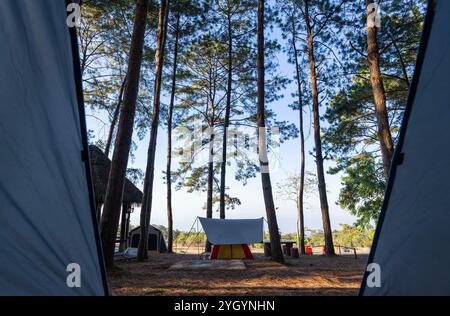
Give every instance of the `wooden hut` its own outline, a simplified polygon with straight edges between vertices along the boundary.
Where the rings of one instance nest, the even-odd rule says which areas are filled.
[[[89,145],[92,178],[96,202],[98,220],[100,219],[102,206],[105,200],[105,196],[108,182],[111,161],[99,147],[93,145]],[[120,226],[119,249],[121,251],[125,250],[127,243],[127,237],[129,234],[130,216],[133,211],[133,207],[141,204],[143,193],[128,179],[126,179],[124,189],[122,211]]]

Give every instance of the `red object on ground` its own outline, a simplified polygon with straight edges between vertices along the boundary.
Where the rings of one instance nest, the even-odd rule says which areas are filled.
[[[313,250],[311,246],[305,246],[305,253],[309,255],[313,255]]]

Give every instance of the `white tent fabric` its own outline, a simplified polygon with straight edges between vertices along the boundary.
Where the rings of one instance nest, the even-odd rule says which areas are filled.
[[[107,292],[92,199],[89,169],[82,160],[82,152],[86,153],[85,128],[83,124],[78,88],[74,68],[73,45],[73,39],[66,23],[66,8],[64,0],[1,0],[0,5],[0,219],[0,295],[103,295]],[[76,284],[77,276],[81,277],[80,287]],[[74,271],[72,282],[66,282]],[[73,269],[75,263],[81,270]]]
[[[210,243],[216,245],[243,244],[248,244],[259,243],[263,241],[263,218],[255,219],[220,219],[202,218],[198,217]]]
[[[450,121],[450,88],[449,84],[450,64],[450,0],[439,0],[430,2],[418,63],[405,117],[382,211],[376,233],[369,262],[379,264],[381,271],[381,287],[369,287],[364,279],[361,290],[361,295],[450,295],[450,258],[448,248],[450,241],[449,227],[450,223],[450,139],[449,135]]]

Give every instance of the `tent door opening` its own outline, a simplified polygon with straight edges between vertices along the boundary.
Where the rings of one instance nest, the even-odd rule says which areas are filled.
[[[158,237],[156,234],[152,234],[150,233],[148,237],[148,250],[151,251],[158,251]],[[131,246],[133,248],[138,248],[139,244],[140,236],[142,235],[138,234],[134,234],[132,235]]]

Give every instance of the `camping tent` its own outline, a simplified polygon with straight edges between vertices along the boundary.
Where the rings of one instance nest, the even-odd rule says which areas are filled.
[[[66,24],[66,6],[64,0],[43,0],[39,1],[17,0],[1,0],[0,5],[0,101],[0,224],[0,295],[107,295],[107,287],[95,213],[94,197],[91,183],[80,71],[75,30]]]
[[[247,244],[231,244],[229,245],[213,245],[210,257],[210,259],[254,259],[250,249]]]
[[[209,241],[213,246],[210,258],[213,259],[254,259],[247,244],[261,243],[263,239],[263,218],[257,219],[221,219],[199,218],[201,224]]]
[[[415,73],[395,154],[385,197],[368,263],[372,264],[363,281],[360,294],[365,295],[450,295],[450,275],[448,246],[450,242],[449,226],[450,220],[450,191],[449,187],[450,171],[449,157],[450,153],[450,141],[448,130],[450,126],[450,93],[448,77],[450,73],[450,1],[446,0],[430,1]],[[377,274],[381,276],[379,285],[376,281]]]
[[[167,247],[162,232],[154,226],[150,225],[148,235],[149,233],[148,240],[148,251],[158,251],[159,253],[163,253],[167,252]],[[141,233],[140,226],[130,231],[128,247],[131,248],[138,248]]]

